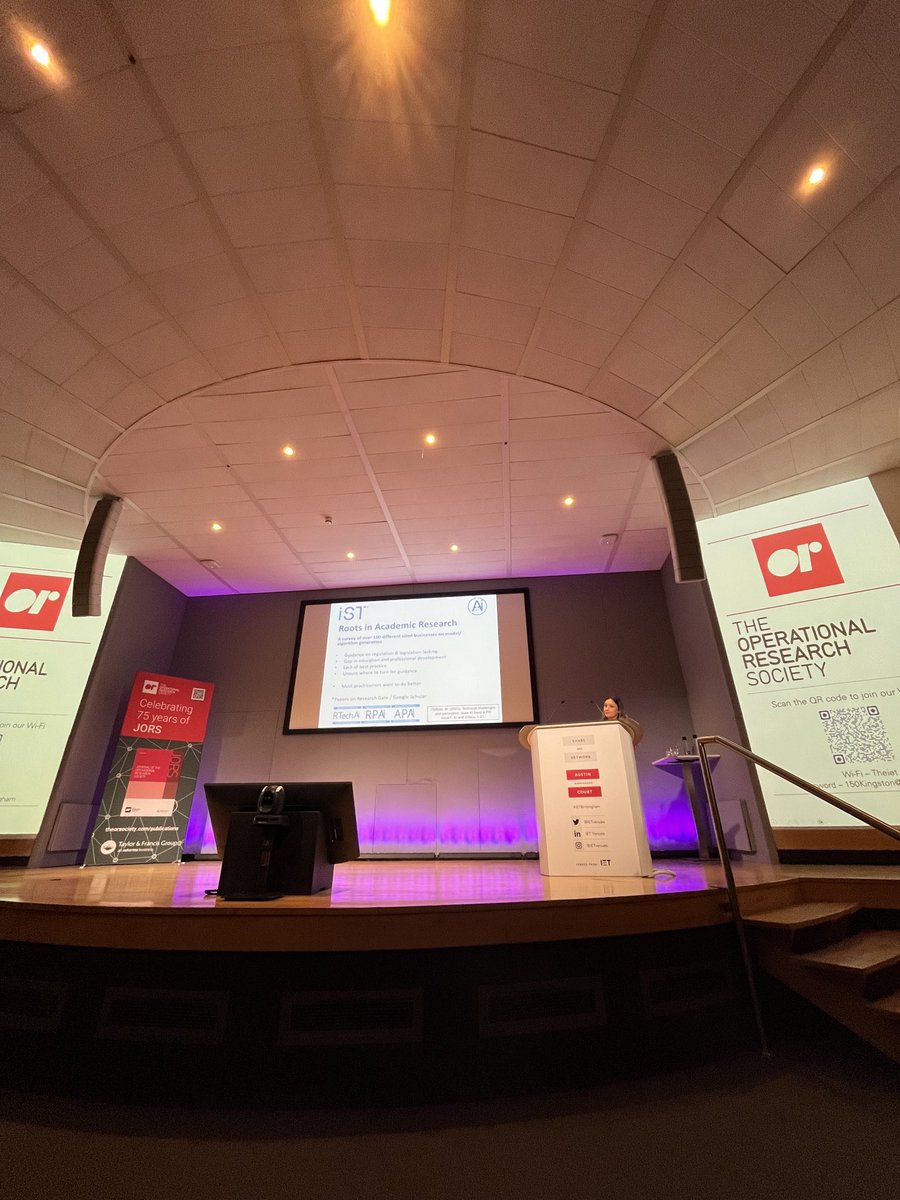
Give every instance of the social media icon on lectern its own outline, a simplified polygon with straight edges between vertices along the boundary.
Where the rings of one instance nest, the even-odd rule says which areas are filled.
[[[840,584],[844,579],[822,523],[817,523],[751,539],[768,594],[773,597]]]

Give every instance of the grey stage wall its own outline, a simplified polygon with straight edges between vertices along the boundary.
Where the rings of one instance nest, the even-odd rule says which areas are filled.
[[[77,864],[91,831],[89,827],[105,781],[106,768],[121,722],[135,673],[140,669],[168,673],[171,655],[180,627],[187,599],[181,593],[131,557],[126,563],[118,590],[73,729],[30,858],[30,866],[63,866]]]
[[[201,783],[208,780],[349,779],[354,783],[364,852],[372,850],[372,830],[378,827],[382,849],[390,845],[391,824],[401,812],[438,810],[439,842],[434,847],[425,834],[407,849],[440,852],[504,848],[514,852],[534,848],[534,816],[529,754],[518,745],[515,730],[388,731],[284,736],[282,728],[302,593],[189,599],[170,668],[174,674],[211,680],[217,687],[203,759]],[[540,717],[547,722],[600,719],[591,701],[619,692],[647,732],[636,753],[652,845],[674,849],[693,829],[678,782],[651,765],[670,745],[692,730],[690,710],[659,573],[643,573],[475,582],[451,589],[446,585],[342,591],[340,596],[387,595],[527,586],[530,594]],[[483,842],[458,842],[473,827],[483,830]],[[330,599],[339,593],[315,592],[308,599]]]

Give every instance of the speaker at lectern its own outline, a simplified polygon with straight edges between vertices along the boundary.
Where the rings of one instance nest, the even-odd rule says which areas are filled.
[[[539,838],[540,872],[546,876],[620,877],[652,875],[653,870],[642,807],[631,732],[617,721],[606,721],[580,724],[527,726],[520,732],[520,740],[531,752]]]

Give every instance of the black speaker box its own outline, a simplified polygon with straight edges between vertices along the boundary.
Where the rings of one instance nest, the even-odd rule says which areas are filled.
[[[695,519],[680,464],[676,454],[672,452],[662,452],[653,458],[654,467],[665,505],[667,525],[675,576],[678,582],[701,581],[706,577]]]
[[[72,592],[72,616],[100,616],[102,582],[106,559],[113,533],[122,510],[123,502],[119,496],[105,494],[99,498],[94,508],[82,539],[75,567]]]

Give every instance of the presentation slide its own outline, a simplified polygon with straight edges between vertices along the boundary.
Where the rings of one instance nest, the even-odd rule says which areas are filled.
[[[900,547],[869,480],[859,480],[699,522],[698,526],[710,588],[752,750],[892,825],[900,822]],[[758,773],[772,825],[779,827],[847,826],[858,822],[761,768]]]
[[[71,615],[71,590],[77,551],[0,542],[0,836],[29,836],[38,833],[126,559],[122,556],[107,556],[102,589],[102,615],[76,618]]]
[[[528,633],[526,594],[522,591],[304,603],[286,726],[287,733],[320,730],[520,724],[535,720]]]

